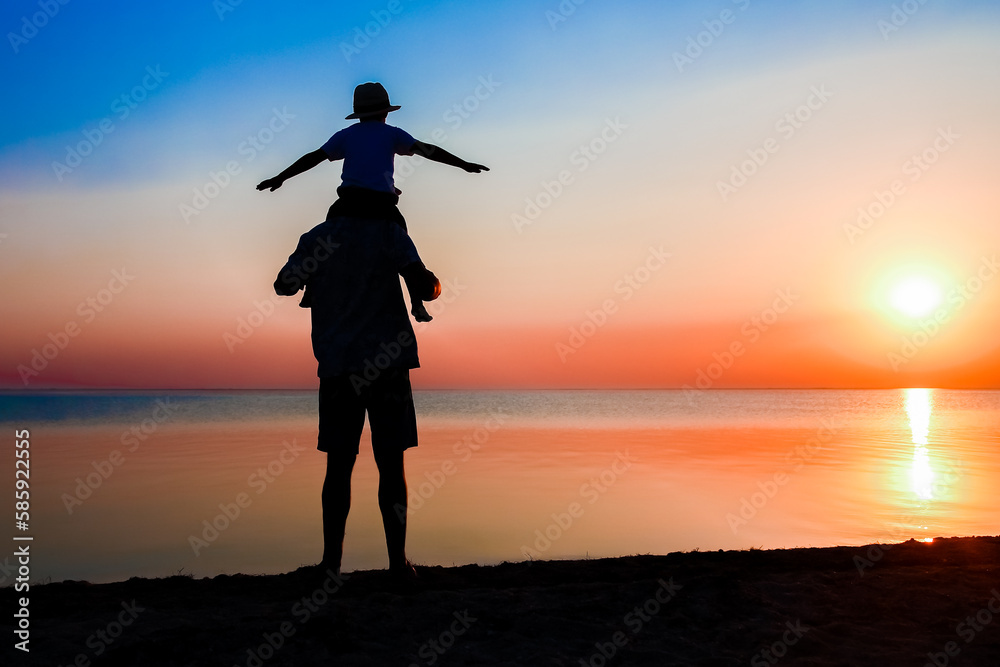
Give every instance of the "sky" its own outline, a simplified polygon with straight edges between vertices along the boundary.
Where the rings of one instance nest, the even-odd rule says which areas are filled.
[[[39,0],[6,3],[0,12],[5,41],[0,63],[6,94],[0,126],[0,387],[276,388],[317,386],[307,310],[274,295],[270,284],[301,234],[322,220],[339,184],[340,163],[326,163],[268,193],[254,188],[347,125],[355,85],[380,80],[399,109],[388,122],[491,170],[479,175],[406,157],[395,160],[401,208],[424,262],[444,283],[431,323],[416,326],[422,367],[412,375],[417,388],[606,387],[997,387],[1000,368],[1000,232],[995,160],[1000,150],[1000,5],[987,1],[763,2],[756,0],[701,2],[455,2],[265,3],[260,0],[98,4]]]

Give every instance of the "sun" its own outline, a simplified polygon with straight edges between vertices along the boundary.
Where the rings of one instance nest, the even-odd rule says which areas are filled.
[[[935,311],[941,304],[943,300],[943,291],[936,281],[924,275],[911,275],[901,278],[894,282],[890,287],[888,296],[890,305],[899,312],[912,318],[925,317]]]

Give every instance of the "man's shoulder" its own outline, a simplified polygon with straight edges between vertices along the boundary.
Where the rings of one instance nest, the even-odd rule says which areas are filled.
[[[333,225],[337,224],[338,220],[336,217],[331,219],[327,219],[308,230],[301,235],[301,238],[313,237],[323,233],[324,230],[329,230]]]
[[[366,241],[370,239],[377,239],[376,245],[395,244],[407,244],[412,243],[408,235],[395,221],[389,220],[361,218],[355,218],[348,216],[336,216],[327,219],[301,235],[299,243],[310,243],[320,239],[334,239]]]
[[[339,229],[341,224],[341,220],[337,218],[332,218],[324,221],[300,235],[299,246],[310,244],[315,242],[319,239],[329,239],[338,235]]]

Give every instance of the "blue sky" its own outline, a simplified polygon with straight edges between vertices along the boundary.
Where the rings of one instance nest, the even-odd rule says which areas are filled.
[[[21,92],[7,102],[0,132],[0,148],[77,129],[106,115],[113,99],[139,82],[147,66],[159,64],[171,75],[157,95],[165,105],[172,94],[214,97],[208,88],[229,86],[249,105],[275,92],[300,88],[325,106],[343,105],[355,81],[385,79],[397,97],[406,97],[411,107],[437,109],[435,99],[468,77],[494,71],[525,86],[524,112],[531,106],[549,111],[557,104],[573,105],[600,95],[603,87],[613,96],[636,84],[671,87],[679,81],[669,56],[725,9],[733,11],[737,19],[695,65],[699,78],[717,75],[819,50],[844,51],[882,41],[875,22],[891,15],[891,3],[757,2],[667,3],[586,1],[552,29],[547,12],[559,11],[559,2],[464,3],[400,1],[397,15],[387,12],[388,2],[350,3],[288,2],[280,5],[246,0],[220,13],[229,4],[205,1],[162,4],[120,2],[51,4],[59,11],[25,43],[11,45],[10,33],[22,33],[22,20],[40,12],[39,2],[10,2],[0,13],[8,43],[0,63],[6,87]],[[990,3],[945,3],[927,2],[894,39],[905,40],[908,33],[947,30],[952,23],[962,25],[977,13],[996,18],[998,8]],[[372,11],[392,18],[367,47],[347,61],[339,46],[352,41],[356,29],[373,20]]]
[[[212,125],[211,108],[221,108],[240,117],[270,103],[294,98],[327,110],[332,131],[357,82],[378,78],[419,117],[439,110],[443,100],[464,90],[466,82],[488,72],[518,88],[517,104],[510,104],[510,114],[566,114],[603,97],[620,99],[649,86],[670,90],[684,83],[670,56],[726,9],[737,17],[688,71],[700,80],[763,67],[819,51],[847,53],[883,43],[876,21],[891,17],[892,3],[754,2],[671,3],[653,2],[610,3],[591,0],[576,7],[564,22],[551,23],[560,2],[439,3],[400,0],[396,15],[387,10],[388,2],[350,3],[287,2],[280,5],[246,0],[234,6],[206,1],[162,4],[120,2],[45,4],[59,11],[25,43],[12,45],[10,34],[23,33],[23,19],[41,12],[39,2],[9,2],[0,13],[8,44],[0,63],[6,87],[21,92],[7,101],[0,131],[0,148],[47,147],[47,138],[72,134],[108,115],[112,102],[140,82],[146,67],[159,65],[169,76],[140,113],[152,117],[159,108],[190,106],[185,122]],[[927,3],[893,39],[899,43],[920,34],[969,24],[970,15],[984,14],[995,20],[998,9],[990,3]],[[355,39],[355,31],[373,20],[372,12],[391,18],[366,47],[347,61],[340,46]]]
[[[162,304],[148,319],[162,328],[189,316],[199,321],[209,350],[248,306],[268,295],[271,265],[282,260],[297,234],[322,217],[338,182],[339,165],[324,165],[265,195],[253,188],[346,125],[354,86],[368,80],[381,80],[400,109],[389,121],[428,141],[437,129],[444,148],[493,170],[474,177],[442,166],[396,161],[403,210],[428,265],[473,287],[425,337],[458,336],[459,327],[569,327],[653,245],[674,248],[673,277],[660,279],[610,328],[742,322],[787,283],[807,294],[791,318],[827,318],[866,310],[879,277],[897,265],[929,262],[941,274],[964,275],[996,241],[995,155],[999,149],[1000,5],[993,2],[849,2],[730,0],[707,2],[451,2],[273,3],[245,0],[234,6],[208,1],[167,3],[10,2],[0,10],[0,74],[9,93],[0,113],[0,256],[5,276],[32,297],[8,293],[3,307],[32,321],[2,341],[16,358],[64,321],[77,301],[126,258],[149,268],[149,277],[129,290],[141,302]],[[841,226],[944,128],[954,126],[961,139],[859,244],[845,241]],[[804,103],[817,85],[833,94],[732,199],[720,199],[718,183],[775,132],[775,121]],[[565,169],[574,181],[529,227],[519,229],[516,220]],[[228,164],[237,168],[210,206],[189,220],[181,213]],[[625,130],[583,171],[573,159],[610,124]],[[298,337],[306,323],[289,312],[274,329]],[[220,302],[201,292],[193,268],[228,296]],[[81,141],[90,153],[68,171],[58,168]],[[72,263],[72,270],[41,275],[40,262]],[[354,53],[343,52],[367,26],[374,35]],[[688,50],[692,40],[703,42],[679,69],[675,55]],[[873,365],[885,351],[874,347],[860,356]],[[249,136],[269,139],[259,150],[247,151]],[[22,38],[24,20],[47,23]],[[454,106],[473,105],[456,123]],[[42,6],[59,12],[41,20]]]

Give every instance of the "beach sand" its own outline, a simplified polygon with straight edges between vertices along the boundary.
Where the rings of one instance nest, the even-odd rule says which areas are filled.
[[[4,665],[315,665],[767,665],[1000,665],[1000,537],[968,537],[880,546],[677,553],[592,560],[505,563],[497,566],[419,567],[420,583],[412,590],[401,590],[381,571],[350,572],[339,582],[313,569],[268,576],[238,575],[199,579],[181,576],[93,585],[80,581],[31,586],[31,659],[12,649],[11,611],[3,615]],[[5,611],[15,609],[16,593],[10,587],[0,591]]]

